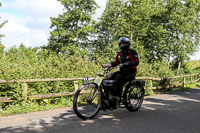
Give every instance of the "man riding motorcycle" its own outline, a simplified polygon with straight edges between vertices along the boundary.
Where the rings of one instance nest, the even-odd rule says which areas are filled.
[[[118,44],[121,51],[119,52],[118,53],[116,57],[116,61],[106,64],[101,65],[104,67],[114,67],[120,64],[122,64],[122,67],[120,67],[120,71],[118,71],[107,76],[107,79],[115,79],[116,81],[116,90],[115,94],[113,94],[117,100],[120,100],[121,98],[123,86],[126,82],[135,78],[137,71],[137,67],[139,64],[139,60],[138,55],[136,51],[136,50],[130,48],[130,41],[129,39],[125,37],[121,37]]]

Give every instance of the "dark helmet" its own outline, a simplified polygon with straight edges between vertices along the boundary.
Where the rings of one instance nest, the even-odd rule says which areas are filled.
[[[122,37],[119,39],[119,47],[122,51],[125,50],[129,49],[130,45],[130,40],[129,39],[125,37]],[[123,46],[120,46],[121,43],[127,44]]]

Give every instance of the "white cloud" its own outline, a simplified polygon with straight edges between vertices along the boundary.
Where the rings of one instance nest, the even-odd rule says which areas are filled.
[[[59,13],[62,13],[63,6],[56,0],[1,0],[2,4],[0,15],[3,20],[8,20],[8,22],[5,26],[0,29],[0,33],[6,35],[4,36],[6,37],[2,38],[2,43],[6,46],[6,50],[14,45],[15,45],[19,46],[23,42],[26,46],[30,46],[34,47],[38,46],[47,45],[49,34],[50,29],[49,28],[51,23],[50,21],[50,17],[57,17]]]
[[[14,45],[18,46],[19,45],[22,43],[23,43],[27,46],[33,46],[31,47],[39,46],[47,44],[48,32],[47,30],[29,27],[27,25],[32,22],[32,21],[31,17],[23,17],[23,18],[15,16],[11,14],[5,13],[0,13],[0,16],[4,16],[4,20],[8,20],[8,24],[7,22],[6,25],[0,29],[0,33],[7,35],[3,38],[2,39],[2,43],[6,46],[4,47],[9,48],[13,46]]]
[[[3,2],[5,3],[5,7],[8,8],[17,10],[21,11],[25,14],[30,15],[33,17],[39,18],[42,17],[49,17],[49,15],[53,16],[57,16],[58,13],[62,12],[63,8],[63,6],[56,0],[8,0],[8,2]]]
[[[106,6],[106,4],[107,0],[96,0],[97,4],[101,7],[96,10],[95,19],[99,18],[103,12]]]

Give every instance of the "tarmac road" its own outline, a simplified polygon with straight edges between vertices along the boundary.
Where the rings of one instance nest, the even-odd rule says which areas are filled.
[[[107,112],[101,111],[94,119],[90,120],[84,121],[75,116],[71,108],[46,111],[30,113],[22,115],[18,115],[7,117],[0,117],[0,133],[200,133],[200,88],[186,91],[171,93],[173,94],[166,94],[162,95],[150,96],[145,97],[143,105],[139,111],[135,112],[129,112],[124,108],[120,108],[116,110]]]

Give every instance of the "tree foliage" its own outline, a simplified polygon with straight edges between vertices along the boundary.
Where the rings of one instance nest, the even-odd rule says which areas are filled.
[[[87,51],[90,59],[95,61],[96,63],[101,62],[101,58],[103,58],[107,61],[113,59],[118,47],[117,40],[122,36],[130,37],[132,47],[136,49],[140,55],[141,59],[151,65],[158,61],[162,61],[169,62],[174,61],[179,70],[182,62],[189,59],[189,56],[195,52],[199,45],[199,28],[200,23],[199,19],[200,7],[200,2],[197,0],[170,0],[166,1],[162,0],[108,0],[104,11],[101,17],[96,22],[92,20],[92,15],[98,6],[93,0],[88,1],[84,0],[79,1],[75,0],[68,1],[64,0],[59,0],[64,6],[64,13],[56,18],[51,18],[52,23],[51,27],[53,30],[50,37],[48,46],[46,48],[50,51],[54,51],[58,53],[62,51],[67,53],[74,44],[78,47]],[[168,70],[170,67],[170,63],[168,63]],[[73,51],[69,53],[73,55]]]
[[[60,53],[58,57],[57,54],[48,54],[48,50],[39,50],[36,48],[26,47],[22,43],[19,48],[15,47],[10,48],[9,50],[5,52],[5,56],[2,59],[0,63],[0,79],[8,80],[29,79],[34,79],[57,78],[67,78],[82,77],[86,77],[95,76],[95,72],[100,68],[95,64],[85,59],[80,56],[70,56]],[[29,83],[29,91],[28,95],[44,94],[60,92],[65,92],[74,91],[73,82],[53,82]],[[17,99],[22,97],[22,91],[20,83],[12,83],[10,84],[0,84],[1,93],[0,91],[0,97],[6,97],[17,98]]]
[[[200,23],[199,19],[200,9],[200,2],[197,0],[143,0],[108,0],[104,11],[98,21],[93,21],[92,16],[98,6],[93,0],[80,0],[82,1],[72,0],[68,1],[64,0],[59,0],[64,6],[64,13],[56,18],[51,18],[52,22],[51,28],[53,29],[50,36],[49,43],[46,49],[56,52],[56,53],[63,52],[69,55],[75,55],[73,49],[78,49],[82,51],[82,56],[87,54],[87,59],[94,61],[98,64],[99,63],[107,62],[115,59],[116,52],[118,51],[118,42],[119,37],[124,36],[128,37],[131,41],[131,47],[136,49],[140,56],[141,61],[149,65],[149,71],[151,71],[152,66],[158,62],[166,62],[168,69],[178,69],[177,74],[178,74],[183,62],[189,60],[189,56],[193,54],[197,49],[199,45],[199,28]]]
[[[149,64],[153,64],[158,61],[165,61],[169,62],[173,61],[177,62],[177,68],[180,68],[181,63],[189,59],[189,55],[193,54],[199,45],[199,21],[199,9],[200,2],[196,0],[192,1],[188,0],[170,0],[166,1],[160,0],[109,0],[106,8],[98,23],[98,37],[96,42],[101,42],[96,44],[101,49],[100,45],[105,46],[104,49],[114,45],[108,45],[114,43],[116,44],[116,40],[121,36],[125,36],[129,37],[132,43],[132,47],[138,50],[141,55],[141,58],[145,58]]]
[[[45,48],[50,51],[54,51],[54,52],[58,53],[62,52],[67,53],[72,46],[79,46],[80,48],[84,48],[89,45],[91,41],[90,40],[91,36],[95,31],[93,27],[94,20],[92,19],[92,15],[94,14],[97,7],[98,7],[95,1],[93,0],[58,0],[64,7],[63,14],[60,14],[57,18],[53,17],[51,19],[51,27],[50,27],[53,31],[50,32],[49,45]]]

